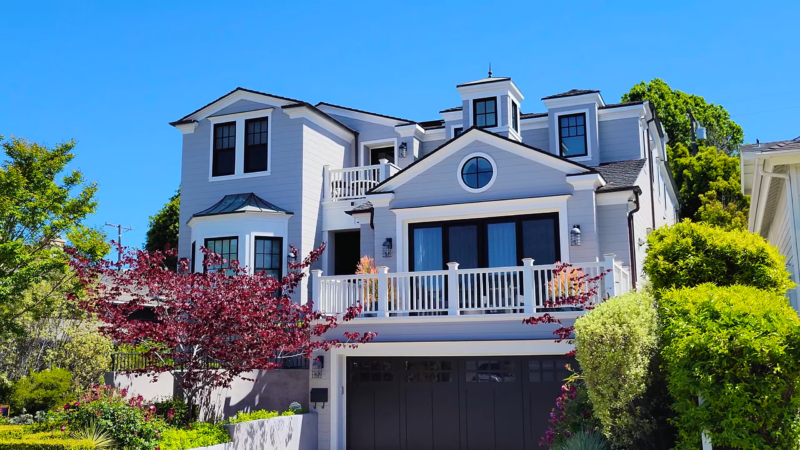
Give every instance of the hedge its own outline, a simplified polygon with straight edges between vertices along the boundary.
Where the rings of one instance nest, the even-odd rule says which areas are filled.
[[[93,450],[95,447],[93,441],[83,440],[59,439],[33,440],[12,440],[0,439],[0,450]]]
[[[26,430],[25,426],[21,425],[0,425],[0,439],[21,439],[24,433],[26,435]]]
[[[588,394],[594,409],[594,415],[601,422],[604,435],[617,447],[634,448],[654,427],[649,415],[634,403],[646,393],[650,376],[649,371],[651,362],[658,349],[658,319],[653,297],[649,294],[638,292],[611,298],[575,322],[575,343],[577,351],[576,358],[580,365]]]
[[[786,268],[784,256],[779,253],[778,249],[756,234],[741,230],[728,231],[701,223],[694,223],[687,220],[669,227],[663,227],[651,233],[648,239],[648,250],[643,267],[648,276],[653,288],[657,290],[697,286],[704,283],[713,283],[719,286],[725,286],[738,284],[752,286],[776,293],[783,294],[793,286]]]
[[[714,447],[752,449],[796,449],[800,438],[800,423],[798,416],[800,405],[800,319],[782,294],[745,286],[719,287],[706,283],[696,288],[664,291],[659,302],[659,314],[662,320],[662,356],[669,391],[675,401],[672,406],[677,415],[674,422],[678,429],[678,449],[695,449],[700,447],[700,434],[708,429]],[[703,405],[698,404],[698,397],[703,397]]]
[[[161,450],[179,450],[210,446],[223,443],[230,442],[230,438],[226,429],[221,424],[197,423],[193,423],[190,428],[169,428],[163,431],[161,440],[159,446]]]

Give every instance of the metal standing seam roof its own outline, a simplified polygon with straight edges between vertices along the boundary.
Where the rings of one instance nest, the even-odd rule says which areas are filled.
[[[224,196],[221,200],[212,206],[195,214],[191,217],[200,217],[235,213],[258,212],[279,213],[292,214],[292,213],[269,202],[259,197],[253,193],[243,193],[239,194],[233,194]]]

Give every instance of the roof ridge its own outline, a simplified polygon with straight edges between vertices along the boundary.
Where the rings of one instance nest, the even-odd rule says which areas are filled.
[[[329,106],[366,114],[377,116],[409,123],[417,123],[416,121],[410,120],[378,113],[367,111],[326,102],[319,102],[314,106],[318,107],[321,105]]]

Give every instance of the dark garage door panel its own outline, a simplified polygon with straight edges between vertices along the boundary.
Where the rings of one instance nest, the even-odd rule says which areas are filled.
[[[567,358],[550,356],[498,357],[489,358],[348,358],[347,440],[349,449],[449,450],[537,449],[539,440],[546,430],[548,417],[567,372],[563,367]]]

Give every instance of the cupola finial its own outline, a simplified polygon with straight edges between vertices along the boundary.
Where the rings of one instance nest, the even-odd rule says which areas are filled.
[[[492,78],[491,61],[489,64],[488,78]]]

